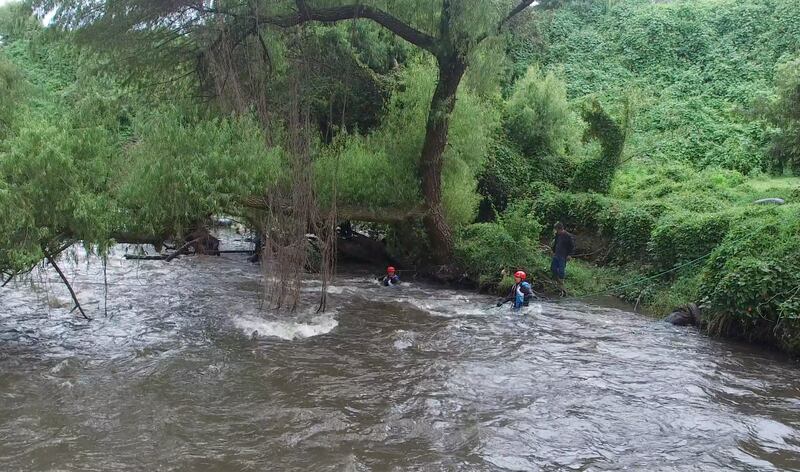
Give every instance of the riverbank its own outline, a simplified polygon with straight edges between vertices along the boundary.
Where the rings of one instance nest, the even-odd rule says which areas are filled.
[[[675,164],[660,166],[630,166],[617,174],[608,195],[569,193],[541,186],[508,208],[495,222],[474,225],[463,232],[459,250],[462,263],[472,268],[471,275],[485,290],[506,291],[512,281],[502,275],[517,267],[528,271],[539,290],[551,289],[548,254],[540,246],[549,236],[552,222],[561,221],[577,236],[576,258],[568,265],[567,291],[578,298],[591,294],[613,295],[645,308],[655,316],[665,316],[675,307],[695,302],[704,309],[704,332],[769,345],[797,356],[800,352],[800,178],[746,177],[735,171],[712,169],[697,172],[686,166]],[[784,205],[760,205],[753,202],[765,198],[781,198]]]

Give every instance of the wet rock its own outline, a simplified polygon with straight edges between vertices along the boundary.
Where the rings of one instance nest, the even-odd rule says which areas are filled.
[[[765,199],[760,199],[755,201],[754,203],[763,205],[768,204],[774,204],[781,205],[785,203],[784,199],[778,198],[763,198]]]
[[[689,325],[700,326],[702,322],[701,312],[698,306],[694,302],[675,309],[663,320],[674,325],[681,326],[687,326]]]

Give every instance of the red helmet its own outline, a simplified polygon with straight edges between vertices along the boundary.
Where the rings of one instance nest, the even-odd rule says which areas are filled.
[[[526,278],[526,273],[522,271],[518,271],[514,273],[514,277],[518,277],[523,280],[527,279]]]
[[[389,266],[388,268],[387,266],[387,272],[389,273],[393,273],[397,270],[392,266]]]

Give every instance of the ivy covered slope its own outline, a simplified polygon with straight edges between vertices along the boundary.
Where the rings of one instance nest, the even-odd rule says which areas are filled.
[[[520,212],[536,222],[529,231],[544,227],[541,237],[548,239],[553,221],[562,221],[579,236],[579,251],[588,262],[574,261],[568,286],[574,294],[607,291],[650,306],[660,316],[682,303],[697,302],[704,304],[707,331],[771,344],[800,354],[800,251],[800,179],[793,177],[800,169],[800,3],[794,0],[760,0],[752,2],[718,1],[654,3],[650,2],[584,2],[554,10],[518,27],[509,43],[511,63],[505,137],[497,144],[482,178],[483,191],[496,210],[508,207],[497,222],[478,225],[468,231],[464,251],[481,259],[469,261],[472,267],[488,267],[511,249],[486,250],[490,240],[504,241],[504,248],[525,248],[515,262],[541,273],[547,262],[535,254],[537,238],[514,231]],[[520,121],[515,102],[533,67],[538,75],[527,91],[528,125]],[[754,205],[755,199],[779,197],[788,203],[779,207]],[[492,270],[479,271],[483,282],[492,284],[501,282]],[[517,167],[522,179],[507,179],[506,170]],[[574,124],[577,111],[582,113],[583,123]],[[612,122],[597,113],[603,108]],[[594,110],[594,125],[586,125]]]
[[[767,152],[779,131],[767,108],[775,99],[776,81],[796,70],[800,37],[800,3],[796,0],[759,0],[748,2],[717,0],[662,2],[634,0],[622,2],[582,2],[553,11],[521,26],[511,46],[515,75],[522,75],[529,64],[538,64],[549,70],[557,71],[565,79],[570,99],[592,96],[619,105],[624,97],[631,97],[636,109],[636,118],[628,145],[628,156],[658,161],[684,161],[700,167],[717,166],[748,173],[759,170],[778,170],[799,165],[796,157],[768,158]]]

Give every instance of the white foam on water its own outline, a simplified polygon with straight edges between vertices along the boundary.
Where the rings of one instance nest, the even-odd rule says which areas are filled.
[[[395,340],[393,344],[397,350],[404,350],[413,346],[415,340],[416,334],[412,331],[398,330],[395,334]]]
[[[288,320],[267,320],[256,316],[246,315],[237,316],[233,320],[234,325],[248,336],[252,336],[253,332],[257,332],[259,337],[275,337],[286,340],[303,339],[328,333],[332,331],[338,324],[333,312],[322,314],[310,318],[307,322],[303,322]]]
[[[398,299],[398,301],[405,301],[416,308],[434,315],[450,318],[464,316],[487,316],[487,309],[491,307],[482,300],[471,300],[462,295],[456,295],[451,299],[426,299],[422,298],[418,299],[414,298]]]
[[[344,285],[340,286],[332,285],[327,288],[328,293],[333,294],[342,294],[346,292],[358,292],[360,289],[360,287],[353,285]]]
[[[60,372],[66,368],[69,367],[69,359],[64,359],[64,360],[58,363],[57,365],[50,369],[50,372],[55,374]]]

